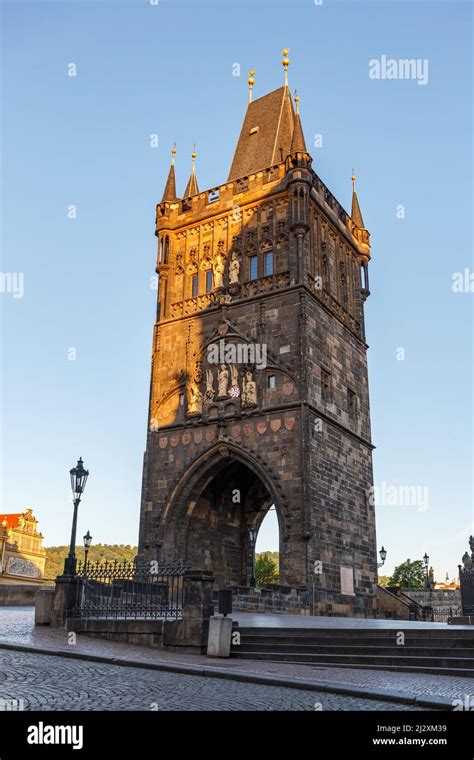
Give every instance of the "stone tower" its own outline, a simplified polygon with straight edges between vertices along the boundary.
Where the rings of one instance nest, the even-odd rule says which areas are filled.
[[[253,77],[249,78],[250,98],[227,181],[215,188],[199,191],[193,154],[192,172],[183,197],[177,195],[173,158],[163,197],[156,209],[159,286],[156,322],[154,328],[147,442],[144,464],[139,545],[140,557],[165,561],[187,559],[193,566],[214,571],[217,587],[248,583],[249,525],[259,526],[272,504],[278,517],[280,550],[280,584],[312,586],[314,572],[317,612],[371,616],[375,606],[376,560],[375,516],[370,497],[372,482],[372,452],[363,303],[369,294],[368,277],[370,245],[353,183],[352,211],[348,214],[314,171],[303,133],[296,96],[294,105],[287,84],[285,53],[285,85],[252,102]]]

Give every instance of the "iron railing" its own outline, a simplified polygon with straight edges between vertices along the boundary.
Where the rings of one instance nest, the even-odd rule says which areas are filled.
[[[432,607],[433,613],[433,622],[447,622],[449,618],[453,617],[457,617],[461,615],[462,611],[460,607]]]
[[[116,560],[94,563],[79,563],[77,570],[78,586],[76,604],[74,615],[84,618],[109,619],[152,619],[165,618],[177,619],[182,617],[184,589],[184,576],[189,567],[183,564],[166,565],[155,562],[141,563]]]

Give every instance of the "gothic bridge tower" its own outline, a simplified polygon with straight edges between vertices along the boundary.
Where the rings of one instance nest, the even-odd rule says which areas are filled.
[[[193,152],[192,173],[182,198],[177,195],[174,166],[175,150],[163,197],[156,209],[159,286],[156,322],[154,328],[147,442],[144,464],[139,546],[140,557],[166,560],[183,559],[215,573],[217,587],[247,583],[249,525],[259,527],[269,508],[275,506],[279,527],[281,584],[311,585],[315,562],[320,571],[315,577],[317,611],[323,614],[371,615],[375,606],[376,560],[375,517],[369,494],[373,481],[368,382],[363,303],[369,294],[368,277],[370,242],[353,185],[352,214],[346,212],[314,170],[304,137],[296,96],[293,103],[287,83],[288,60],[284,51],[285,86],[252,101],[253,75],[251,71],[249,101],[227,182],[202,192],[198,186]]]

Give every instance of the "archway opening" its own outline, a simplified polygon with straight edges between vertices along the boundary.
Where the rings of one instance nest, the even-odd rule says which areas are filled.
[[[215,462],[197,481],[186,499],[183,551],[186,559],[197,567],[212,570],[216,580],[216,586],[237,585],[248,585],[251,572],[251,563],[249,527],[254,524],[259,529],[270,508],[274,509],[273,515],[277,516],[274,498],[260,476],[249,465],[230,456]]]

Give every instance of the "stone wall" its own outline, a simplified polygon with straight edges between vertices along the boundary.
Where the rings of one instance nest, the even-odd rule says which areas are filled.
[[[234,612],[253,612],[257,613],[311,615],[311,596],[305,588],[280,587],[259,589],[246,587],[238,587],[233,590],[232,603]],[[217,612],[217,594],[214,594],[214,607]]]
[[[0,606],[34,606],[37,592],[45,586],[40,585],[16,584],[0,584]]]

